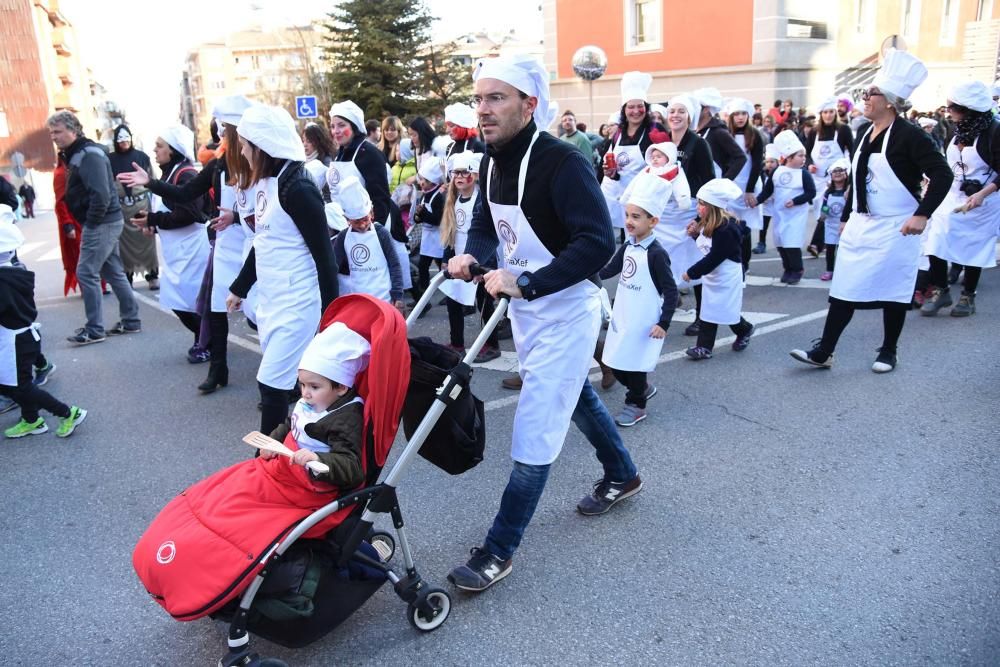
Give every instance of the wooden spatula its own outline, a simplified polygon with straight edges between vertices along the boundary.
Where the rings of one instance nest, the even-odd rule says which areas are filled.
[[[258,431],[253,431],[243,437],[243,442],[260,450],[268,451],[292,458],[295,453],[283,444]],[[306,464],[307,468],[318,474],[329,473],[329,466],[318,461],[311,461]]]

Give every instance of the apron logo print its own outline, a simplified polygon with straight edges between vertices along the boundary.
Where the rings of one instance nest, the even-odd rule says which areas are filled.
[[[329,173],[329,185],[333,186],[337,186],[341,178],[339,172],[336,168],[332,168]]]
[[[792,179],[792,174],[786,171],[779,176],[778,181],[780,185],[787,185],[791,183]]]
[[[871,184],[874,180],[874,172],[873,172],[869,170],[866,177],[866,184]]]
[[[966,173],[965,164],[961,161],[956,162],[953,168],[953,172],[956,177],[961,178],[965,177]]]
[[[623,279],[629,279],[633,277],[636,273],[637,267],[635,260],[631,257],[626,257],[624,261],[623,269],[621,275]]]
[[[820,145],[819,152],[820,157],[827,157],[832,153],[832,148],[828,144]]]
[[[267,205],[267,199],[265,193],[262,191],[258,191],[256,198],[256,207],[257,215],[263,215],[266,209]]]
[[[247,196],[245,191],[237,189],[237,203],[240,207],[245,208],[247,203]]]
[[[467,217],[464,210],[459,209],[455,214],[456,220],[456,227],[459,229],[464,229]]]
[[[358,265],[365,264],[369,259],[371,254],[369,248],[363,245],[355,245],[351,251],[351,258],[354,263]]]
[[[507,221],[501,220],[498,224],[498,232],[505,245],[505,255],[512,255],[517,243],[517,235],[511,226]]]
[[[156,553],[157,562],[163,565],[168,564],[173,561],[176,555],[176,547],[174,541],[167,541],[161,544]]]
[[[830,204],[829,208],[831,216],[839,218],[843,211],[844,204],[838,202]]]
[[[628,166],[631,161],[630,155],[626,152],[621,152],[623,153],[616,154],[615,157],[616,162],[619,167],[624,167]]]

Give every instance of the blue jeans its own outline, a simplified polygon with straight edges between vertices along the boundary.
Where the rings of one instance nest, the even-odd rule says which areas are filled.
[[[80,251],[76,274],[84,302],[86,321],[85,329],[89,334],[100,336],[104,335],[102,304],[101,278],[109,284],[119,302],[120,320],[126,326],[135,327],[140,324],[137,301],[125,275],[119,252],[119,237],[123,230],[124,220],[106,223],[95,226],[83,226]]]
[[[508,484],[502,496],[500,508],[483,545],[487,551],[503,560],[510,559],[518,547],[540,499],[549,475],[551,465],[529,465],[515,461]],[[572,420],[593,446],[597,457],[603,466],[605,478],[617,482],[631,481],[637,474],[636,468],[607,409],[588,380],[585,380]]]

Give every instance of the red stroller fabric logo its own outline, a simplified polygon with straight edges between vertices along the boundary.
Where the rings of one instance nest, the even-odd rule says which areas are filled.
[[[358,244],[351,249],[351,257],[353,262],[358,265],[364,264],[369,260],[371,252],[367,246]]]
[[[158,549],[156,555],[157,562],[163,565],[168,564],[173,561],[176,555],[176,547],[173,541],[165,541]]]

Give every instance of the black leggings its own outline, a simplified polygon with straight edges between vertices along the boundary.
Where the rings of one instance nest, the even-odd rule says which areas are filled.
[[[949,284],[948,279],[948,261],[934,256],[928,257],[930,263],[929,278],[930,284],[938,288],[947,289]],[[981,275],[982,269],[979,267],[964,266],[963,293],[968,294],[972,294],[976,292]]]
[[[744,233],[742,239],[741,251],[742,256],[743,274],[745,275],[749,269],[749,266],[752,255],[751,248],[751,240],[752,234],[750,229],[743,229]]]
[[[261,401],[260,433],[269,435],[288,418],[289,390],[281,389],[258,382]]]
[[[697,338],[697,346],[706,348],[710,350],[714,348],[718,330],[718,324],[706,322],[702,321]],[[738,336],[743,336],[749,333],[752,329],[752,324],[741,316],[739,323],[730,325],[730,329]]]
[[[439,269],[442,265],[442,260],[439,258],[433,258],[429,256],[420,255],[418,262],[418,272],[419,290],[424,291],[429,287],[430,281],[430,267],[432,262],[436,263]]]
[[[821,221],[817,221],[810,243],[813,246],[819,251],[823,250],[825,246],[824,240],[825,236],[825,222]]]
[[[39,409],[43,409],[61,418],[70,417],[70,408],[39,387],[33,385],[33,371],[40,353],[40,342],[35,339],[31,330],[18,334],[15,340],[17,387],[0,385],[0,395],[10,398],[20,406],[22,419],[32,424],[39,419]]]
[[[856,309],[852,303],[830,297],[830,304],[821,340],[819,346],[822,351],[828,354],[832,354],[843,332],[851,320]],[[895,351],[905,322],[906,313],[909,308],[909,304],[894,304],[889,306],[882,306],[883,322],[883,337],[882,350]]]
[[[647,373],[638,371],[626,371],[611,369],[616,380],[626,387],[626,395],[625,400],[626,404],[633,405],[641,409],[645,409],[647,401],[646,402],[645,393],[648,385],[647,380]]]
[[[831,273],[834,271],[836,255],[838,244],[827,244],[825,247],[825,252],[826,270]]]
[[[800,272],[804,270],[802,252],[801,248],[787,248],[779,247],[777,250],[782,260],[782,264],[785,271],[794,272]]]
[[[197,345],[200,333],[201,321],[201,317],[196,313],[178,310],[173,310],[175,314],[184,326],[186,328],[194,334],[194,344]]]
[[[450,331],[450,342],[453,346],[465,348],[464,330],[465,322],[464,305],[448,297],[447,309]],[[485,324],[495,311],[494,302],[485,289],[483,284],[479,283],[476,293],[476,307],[482,314],[481,323]],[[498,326],[493,331],[488,338],[486,344],[494,348],[499,348]]]
[[[766,237],[769,226],[771,220],[771,216],[763,216],[763,227],[758,233],[758,242],[761,244],[765,244],[766,241]]]
[[[214,365],[227,365],[228,343],[228,314],[224,312],[220,313],[212,312],[209,319],[210,335],[209,347],[211,362]]]

